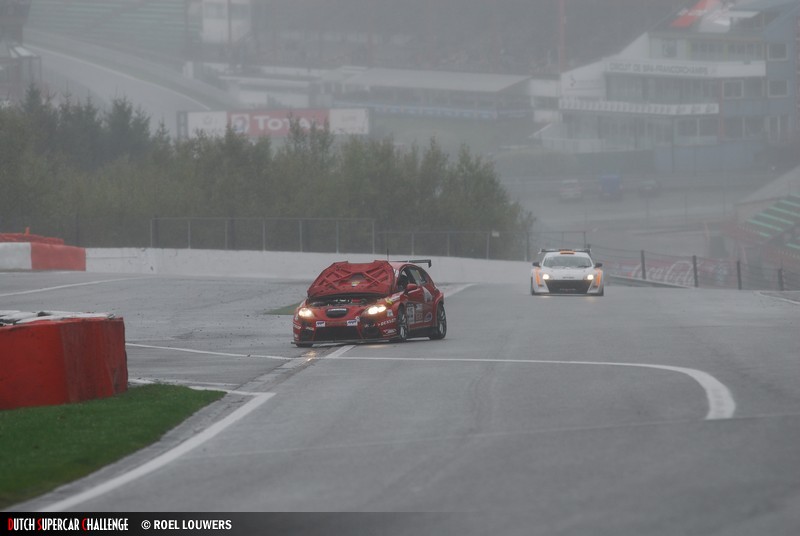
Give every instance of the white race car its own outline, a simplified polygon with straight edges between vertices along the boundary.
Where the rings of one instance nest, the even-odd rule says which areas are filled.
[[[572,249],[544,249],[540,251],[541,260],[533,263],[530,279],[530,291],[532,295],[547,294],[580,294],[604,296],[604,280],[602,268],[602,263],[595,263],[592,259],[589,249],[576,250]]]

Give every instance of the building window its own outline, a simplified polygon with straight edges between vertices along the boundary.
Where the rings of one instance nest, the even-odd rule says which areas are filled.
[[[728,99],[735,99],[743,97],[743,80],[725,80],[723,86],[723,98]]]
[[[728,117],[724,119],[724,133],[726,139],[742,139],[744,136],[744,121],[742,117]]]
[[[769,97],[788,97],[788,82],[785,80],[771,80],[768,85]]]
[[[789,120],[787,115],[782,115],[778,116],[772,116],[768,118],[768,137],[770,142],[784,142],[788,140],[789,126]]]
[[[768,46],[768,59],[772,61],[779,61],[788,59],[787,45],[784,43],[773,43]]]
[[[698,133],[698,127],[697,120],[693,118],[688,118],[684,119],[679,119],[677,122],[677,133],[678,137],[686,138],[689,137],[696,137]]]
[[[711,116],[709,117],[700,117],[698,126],[699,136],[706,138],[716,138],[718,134],[718,118],[715,116]]]
[[[750,139],[759,138],[763,136],[765,128],[764,127],[764,118],[760,117],[749,117],[745,119],[744,127],[744,131],[745,137]]]
[[[744,97],[749,98],[760,98],[764,96],[764,78],[749,78],[744,80]]]
[[[662,58],[677,58],[677,44],[676,40],[672,39],[664,39],[661,44],[662,46]]]

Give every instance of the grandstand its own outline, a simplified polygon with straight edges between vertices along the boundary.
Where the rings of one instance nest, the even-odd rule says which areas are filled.
[[[37,0],[31,3],[28,26],[32,30],[49,33],[53,33],[98,43],[113,48],[121,48],[131,52],[135,51],[152,59],[157,58],[169,63],[179,63],[189,56],[188,52],[199,42],[200,16],[197,10],[187,9],[188,3],[184,0]]]
[[[317,68],[331,68],[347,65],[424,70],[440,70],[525,75],[544,74],[558,69],[559,3],[564,2],[564,52],[568,65],[575,66],[613,53],[687,1],[683,0],[439,0],[408,0],[402,3],[373,0],[305,0],[297,3],[278,0],[251,0],[251,32],[238,42],[210,46],[201,44],[201,1],[193,0],[37,0],[31,4],[29,27],[34,30],[52,32],[170,59],[216,60],[225,57],[250,64],[290,65]]]

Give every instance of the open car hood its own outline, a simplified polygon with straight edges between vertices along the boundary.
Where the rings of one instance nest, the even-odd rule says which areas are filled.
[[[370,294],[386,296],[391,293],[394,282],[394,269],[388,261],[375,260],[369,263],[350,263],[345,261],[334,263],[325,269],[310,286],[307,294],[309,298],[316,298],[334,295],[353,294]]]

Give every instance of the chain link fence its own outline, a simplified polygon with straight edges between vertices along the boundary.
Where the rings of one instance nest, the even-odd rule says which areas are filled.
[[[384,255],[388,252],[391,256],[436,256],[507,260],[534,261],[540,248],[580,248],[588,246],[584,231],[544,231],[525,233],[502,233],[495,231],[435,231],[381,230],[372,218],[211,218],[166,217],[151,219],[149,227],[142,221],[120,221],[118,227],[126,231],[109,235],[107,230],[101,237],[94,237],[91,231],[97,225],[76,225],[76,243],[90,247],[117,247],[121,244],[136,247],[284,251]],[[745,263],[737,259],[666,255],[642,250],[636,251],[610,248],[595,244],[591,246],[593,257],[604,264],[606,274],[638,280],[658,282],[690,287],[754,290],[800,290],[800,273],[770,264]]]
[[[501,260],[531,260],[531,233],[502,233],[495,231],[436,231],[378,230],[374,219],[355,218],[351,219],[333,218],[206,218],[166,217],[152,219],[150,223],[150,248],[178,248],[351,253],[370,253],[374,254],[447,256]]]

